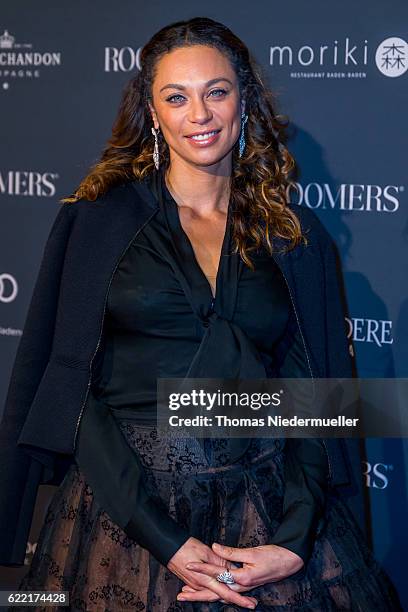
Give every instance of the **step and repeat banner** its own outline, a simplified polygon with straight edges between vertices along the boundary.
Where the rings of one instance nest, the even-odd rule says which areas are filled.
[[[244,40],[263,68],[278,101],[278,109],[290,118],[290,139],[288,145],[299,166],[297,205],[313,209],[332,235],[340,255],[349,310],[345,321],[360,378],[408,377],[408,205],[407,201],[408,9],[407,2],[371,0],[338,3],[264,0],[254,2],[209,0],[204,4],[195,0],[173,2],[125,0],[114,6],[106,0],[97,3],[5,0],[0,8],[0,92],[1,114],[0,173],[0,403],[3,407],[10,373],[48,232],[60,206],[58,199],[71,194],[92,163],[96,161],[110,133],[124,83],[139,70],[139,51],[155,31],[171,22],[204,15],[225,23]],[[408,443],[403,439],[368,439],[361,469],[369,502],[368,529],[376,556],[389,572],[408,610],[408,585],[406,581]],[[0,568],[0,588],[15,587],[30,563],[46,509],[56,487],[41,486],[27,549],[26,564],[23,568]]]

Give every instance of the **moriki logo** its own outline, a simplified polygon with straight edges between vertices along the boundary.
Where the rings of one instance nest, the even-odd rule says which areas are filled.
[[[376,64],[381,73],[390,77],[399,77],[407,71],[408,67],[408,45],[405,40],[397,37],[392,37],[386,39],[378,46],[375,57]]]
[[[290,74],[291,78],[338,78],[367,78],[366,68],[374,64],[383,75],[391,77],[398,77],[405,73],[408,68],[407,62],[408,56],[408,45],[404,39],[397,37],[389,37],[375,46],[366,39],[362,40],[355,40],[347,36],[343,39],[337,39],[326,44],[320,44],[307,43],[296,47],[290,44],[275,45],[269,46],[269,64],[274,67],[287,67],[291,70]]]

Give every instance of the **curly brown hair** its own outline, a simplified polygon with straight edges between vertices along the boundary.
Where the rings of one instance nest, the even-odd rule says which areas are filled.
[[[275,113],[275,96],[265,84],[260,67],[251,56],[245,44],[223,24],[206,17],[197,17],[186,21],[175,22],[159,30],[143,48],[140,55],[141,69],[125,86],[119,108],[110,137],[100,159],[91,169],[72,196],[61,199],[63,203],[74,202],[80,199],[95,200],[116,184],[126,181],[141,180],[154,171],[153,154],[154,141],[151,134],[152,120],[148,103],[152,101],[152,86],[158,61],[165,54],[177,48],[195,45],[204,45],[216,48],[228,58],[237,75],[240,93],[246,102],[247,123],[245,152],[241,158],[238,154],[238,144],[232,151],[231,200],[234,250],[250,268],[254,267],[248,253],[264,245],[271,254],[273,250],[271,238],[275,235],[287,240],[287,249],[291,249],[300,242],[307,242],[302,232],[298,216],[287,206],[290,187],[297,189],[295,182],[289,178],[295,167],[295,161],[284,144],[288,122],[287,116]],[[159,131],[160,164],[165,170],[169,167],[169,147]]]

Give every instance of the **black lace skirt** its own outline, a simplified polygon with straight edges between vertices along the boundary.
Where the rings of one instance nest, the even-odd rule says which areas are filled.
[[[72,464],[50,503],[30,568],[19,586],[19,590],[68,590],[70,594],[70,611],[112,612],[127,611],[160,612],[228,612],[244,609],[221,602],[177,602],[176,597],[184,583],[114,524],[98,503],[76,464]],[[237,463],[224,465],[222,459],[225,455],[222,440],[213,441],[213,467],[209,466],[197,440],[164,441],[159,438],[155,429],[124,419],[118,421],[126,440],[138,454],[145,468],[147,483],[154,498],[182,525],[194,536],[210,546],[215,541],[237,547],[251,547],[268,543],[281,521],[284,486],[283,472],[284,454],[284,440],[253,440],[250,448]],[[370,612],[402,610],[393,585],[364,543],[364,539],[349,510],[336,496],[329,496],[325,515],[320,522],[312,556],[303,571],[292,577],[260,586],[245,593],[258,599],[257,611],[301,610],[317,612],[339,610]],[[36,611],[68,610],[62,607],[36,607]]]

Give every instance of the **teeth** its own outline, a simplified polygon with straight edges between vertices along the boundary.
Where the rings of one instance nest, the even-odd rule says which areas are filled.
[[[206,134],[198,135],[190,137],[195,140],[204,140],[208,139],[213,135],[217,133],[217,131],[213,131]]]

